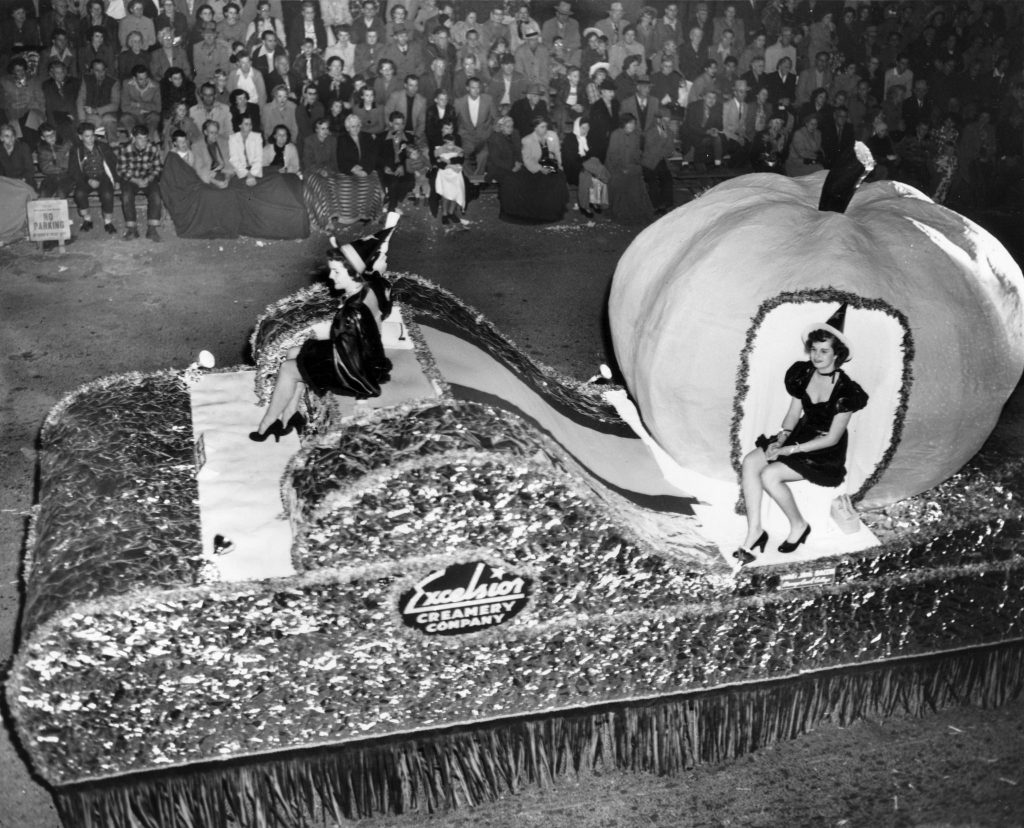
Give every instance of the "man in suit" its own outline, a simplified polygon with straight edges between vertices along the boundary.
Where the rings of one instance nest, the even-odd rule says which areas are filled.
[[[823,51],[816,54],[814,65],[803,70],[798,77],[795,101],[798,107],[810,102],[814,91],[821,88],[829,89],[833,79],[832,72],[828,69],[829,53]]]
[[[751,61],[749,70],[740,76],[745,81],[751,99],[756,95],[758,90],[767,84],[769,77],[764,70],[765,62],[763,57],[756,57]]]
[[[654,104],[657,108],[655,121],[645,132],[641,159],[642,173],[653,205],[657,214],[665,214],[674,206],[673,181],[668,165],[668,159],[675,155],[675,145],[670,124],[672,111],[670,107]]]
[[[482,177],[486,169],[488,153],[487,142],[492,132],[496,118],[496,111],[492,96],[481,92],[482,84],[478,78],[472,77],[465,83],[466,94],[456,99],[454,106],[466,164],[467,175]],[[473,173],[468,172],[471,164]]]
[[[932,119],[933,111],[932,101],[928,94],[928,83],[923,77],[914,81],[913,94],[904,101],[902,108],[902,114],[906,134],[913,134],[918,123],[922,122],[930,124]]]
[[[390,60],[394,64],[397,77],[404,77],[414,74],[417,78],[426,71],[427,65],[423,50],[417,42],[410,41],[410,33],[408,27],[404,24],[397,24],[393,31],[394,40],[385,49],[381,57]]]
[[[722,107],[718,100],[718,92],[714,90],[707,90],[703,98],[691,102],[687,108],[682,130],[685,143],[694,149],[694,161],[698,164],[706,164],[708,159],[712,159],[715,167],[721,166],[724,153],[722,135],[723,130]]]
[[[769,88],[771,99],[777,104],[781,104],[785,98],[787,106],[795,100],[796,92],[796,77],[792,72],[792,62],[789,57],[783,57],[779,62],[776,71],[771,73],[765,85]]]
[[[407,75],[404,84],[404,89],[394,93],[390,96],[385,107],[385,115],[390,121],[390,117],[393,112],[400,112],[405,119],[405,127],[415,135],[418,143],[425,145],[426,141],[425,127],[426,121],[426,100],[419,92],[419,78],[414,75]]]
[[[515,70],[523,75],[528,84],[538,83],[546,89],[550,82],[550,57],[547,47],[541,42],[539,31],[531,25],[525,31],[525,42],[515,51]]]
[[[276,56],[273,70],[266,77],[265,84],[269,93],[279,86],[284,86],[288,94],[288,99],[297,104],[301,95],[302,79],[297,74],[291,70],[288,57],[284,53]]]
[[[702,48],[703,30],[695,26],[690,29],[688,42],[679,45],[678,53],[679,70],[687,80],[694,81],[702,71],[707,59],[706,51]]]
[[[620,108],[620,114],[631,114],[637,119],[637,131],[641,136],[641,146],[643,146],[644,138],[648,130],[653,127],[658,116],[658,102],[650,96],[651,80],[647,75],[641,75],[636,80],[636,92],[621,103]]]
[[[56,128],[60,140],[71,143],[76,139],[77,115],[77,105],[79,89],[78,79],[68,77],[66,64],[59,62],[50,63],[49,72],[50,76],[42,85],[45,104],[46,120]]]
[[[723,132],[725,140],[724,152],[730,156],[731,166],[742,166],[746,162],[753,137],[753,123],[754,107],[746,102],[747,92],[746,81],[738,78],[734,83],[732,95],[723,105]]]
[[[831,122],[824,122],[820,126],[822,153],[825,167],[830,168],[845,153],[853,150],[855,141],[854,130],[849,120],[848,109],[844,106],[838,106],[833,110]]]
[[[511,55],[507,54],[502,56],[500,66],[501,71],[493,77],[487,89],[487,93],[492,97],[496,106],[509,108],[526,93],[527,84],[523,75],[515,70],[515,58]]]
[[[615,96],[616,88],[614,81],[606,78],[601,84],[599,88],[600,99],[591,106],[589,114],[590,124],[590,131],[587,136],[590,149],[603,163],[607,154],[611,133],[619,127],[619,103]]]
[[[222,134],[218,121],[210,119],[202,124],[203,139],[195,142],[192,147],[193,159],[193,166],[198,176],[203,182],[221,189],[227,188],[230,179],[238,175],[230,161],[230,151],[228,138]]]

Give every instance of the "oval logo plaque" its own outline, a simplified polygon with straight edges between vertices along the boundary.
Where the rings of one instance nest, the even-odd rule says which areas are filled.
[[[429,574],[399,597],[399,611],[404,624],[428,635],[457,635],[477,632],[506,623],[517,615],[528,603],[531,580],[496,566],[480,561],[453,564]]]

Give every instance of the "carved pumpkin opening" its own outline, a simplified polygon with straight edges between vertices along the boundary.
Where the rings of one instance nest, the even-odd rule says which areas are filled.
[[[912,379],[911,364],[913,353],[908,324],[902,314],[880,300],[869,300],[836,291],[809,291],[780,295],[762,304],[749,329],[741,362],[732,435],[732,457],[738,459],[751,449],[758,434],[775,434],[785,416],[790,399],[784,388],[784,375],[791,364],[808,359],[799,336],[812,324],[825,321],[842,301],[848,303],[845,332],[853,348],[853,358],[842,367],[869,395],[869,404],[850,419],[845,490],[856,499],[863,495],[884,471],[899,442]]]

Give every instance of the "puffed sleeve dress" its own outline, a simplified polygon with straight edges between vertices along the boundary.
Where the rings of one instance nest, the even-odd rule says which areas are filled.
[[[374,290],[384,319],[391,311],[390,285],[384,278],[372,272],[367,279],[367,285],[358,293],[346,298],[333,320],[328,340],[309,339],[304,343],[296,359],[297,366],[304,381],[320,395],[326,392],[363,399],[380,396],[381,385],[389,380],[392,364],[385,354],[378,326],[371,309],[364,302],[369,290]]]
[[[784,445],[800,444],[828,434],[836,414],[859,411],[867,405],[868,396],[859,385],[841,370],[837,368],[832,393],[828,399],[819,403],[810,402],[806,389],[815,369],[810,361],[797,361],[786,371],[785,386],[788,393],[802,402],[802,413],[800,419]],[[842,483],[846,475],[845,463],[849,433],[845,432],[836,444],[827,448],[778,457],[776,462],[782,463],[800,474],[811,483],[826,487],[834,487]]]

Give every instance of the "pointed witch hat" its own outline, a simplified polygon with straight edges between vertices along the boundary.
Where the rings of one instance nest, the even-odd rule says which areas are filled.
[[[806,342],[811,333],[818,330],[823,330],[833,335],[836,339],[844,344],[852,357],[853,349],[844,332],[846,313],[848,304],[844,302],[829,318],[826,323],[818,323],[808,326],[803,332],[801,339],[802,342]]]
[[[357,275],[361,275],[368,271],[383,272],[386,268],[386,257],[391,238],[400,214],[396,212],[388,213],[384,228],[377,232],[338,246],[334,237],[331,237],[332,246],[336,246]]]

